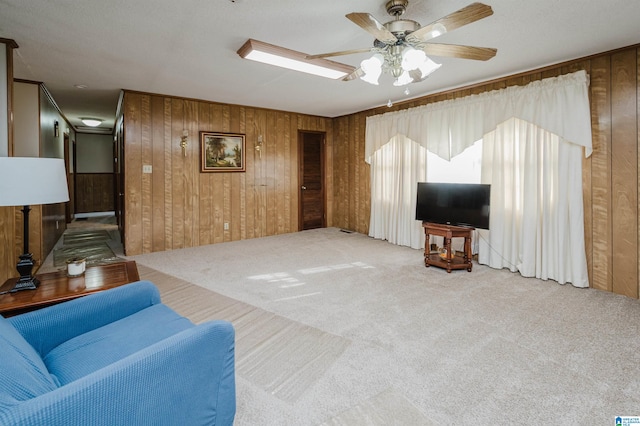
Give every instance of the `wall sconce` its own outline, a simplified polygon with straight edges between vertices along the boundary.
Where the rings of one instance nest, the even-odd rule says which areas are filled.
[[[258,152],[260,160],[262,157],[262,151],[263,137],[264,136],[260,135],[257,137],[257,141],[255,145],[255,150]]]
[[[56,121],[54,121],[54,137],[59,137],[59,123],[56,119]]]
[[[183,130],[183,134],[181,138],[180,147],[182,148],[183,156],[186,157],[187,155],[187,151],[186,151],[188,144],[188,130]]]

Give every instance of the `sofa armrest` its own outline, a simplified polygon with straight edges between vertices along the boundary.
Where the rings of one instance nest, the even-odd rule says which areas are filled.
[[[22,335],[39,353],[43,357],[53,348],[72,338],[120,319],[160,302],[160,295],[156,286],[147,280],[133,283],[96,293],[38,310],[8,318],[11,323]]]
[[[51,426],[92,425],[96,426],[141,425],[232,425],[236,410],[235,393],[234,330],[231,324],[225,321],[212,321],[186,330],[91,374],[48,393],[22,403],[0,414],[0,424],[9,424],[19,426],[32,426],[44,424]]]

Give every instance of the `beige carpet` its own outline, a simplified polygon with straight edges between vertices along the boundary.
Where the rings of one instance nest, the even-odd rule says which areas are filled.
[[[472,273],[423,267],[422,252],[330,228],[264,238],[136,256],[142,277],[158,282],[165,302],[196,322],[217,318],[230,319],[237,330],[237,425],[434,425],[447,424],[512,425],[608,425],[618,415],[637,415],[640,408],[640,332],[640,302],[622,296],[532,279],[475,264]]]
[[[294,403],[306,389],[324,374],[326,370],[342,353],[349,343],[346,339],[332,335],[241,302],[231,299],[146,267],[139,265],[140,278],[154,282],[160,288],[164,302],[173,307],[176,311],[198,323],[211,319],[223,319],[233,322],[236,333],[236,369],[239,374],[253,382],[267,392],[287,402]]]

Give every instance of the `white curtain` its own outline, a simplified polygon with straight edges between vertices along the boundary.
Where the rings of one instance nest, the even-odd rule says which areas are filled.
[[[393,138],[390,142],[374,153],[371,162],[371,205],[370,230],[369,235],[375,238],[385,239],[392,243],[417,248],[424,248],[424,234],[421,223],[415,220],[417,183],[426,181],[426,164],[427,150],[415,142],[401,135]]]
[[[508,224],[499,228],[504,235],[493,237],[485,236],[490,245],[508,260],[497,262],[495,254],[478,249],[483,261],[493,266],[515,268],[524,275],[570,282],[576,286],[588,286],[584,248],[581,176],[581,151],[588,157],[592,151],[591,123],[587,73],[579,72],[534,82],[522,87],[518,86],[366,118],[365,161],[371,164],[371,215],[369,236],[420,249],[424,239],[421,224],[415,220],[416,182],[426,180],[426,164],[420,169],[423,156],[406,153],[417,149],[413,144],[408,152],[406,140],[425,148],[447,161],[515,116],[528,124],[516,127],[526,127],[530,141],[519,150],[531,151],[523,160],[527,170],[525,174],[534,173],[542,182],[529,177],[520,189],[528,195],[535,194],[534,198],[542,210],[530,210],[530,200],[512,215],[501,213]],[[403,162],[382,152],[384,148],[395,152],[404,146]],[[515,148],[492,143],[492,162],[501,150]],[[512,124],[504,124],[498,136],[508,144],[506,129]],[[492,204],[491,227],[497,227],[494,208]],[[498,183],[492,183],[492,196],[500,191]],[[502,202],[509,204],[512,194],[506,193]],[[522,241],[532,241],[534,235],[537,246],[526,245]],[[544,146],[543,151],[537,151],[537,144]],[[558,143],[545,142],[557,137]],[[483,164],[483,172],[492,167]],[[502,242],[494,246],[494,237]],[[558,203],[560,197],[569,203]],[[557,146],[555,155],[550,146]],[[515,246],[519,250],[515,253],[510,250]],[[397,145],[387,146],[392,140]]]
[[[370,163],[374,153],[397,135],[404,135],[439,156],[447,160],[458,154],[511,117],[516,117],[535,124],[573,143],[585,147],[585,155],[589,156],[592,151],[592,145],[588,88],[588,77],[585,71],[579,72],[533,82],[525,86],[516,86],[457,99],[439,102],[405,110],[368,117],[366,123],[365,146],[365,161]]]
[[[569,282],[578,287],[588,287],[588,280],[584,238],[583,199],[582,194],[582,151],[581,147],[535,125],[519,119],[510,119],[483,137],[482,181],[491,184],[491,203],[490,232],[480,231],[479,262],[495,268],[508,268],[512,271],[518,271],[524,276],[555,280],[562,284]]]

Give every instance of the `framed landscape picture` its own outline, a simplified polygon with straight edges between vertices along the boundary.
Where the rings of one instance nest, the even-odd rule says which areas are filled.
[[[244,158],[245,148],[245,134],[210,132],[200,132],[201,172],[245,172],[245,162]]]

